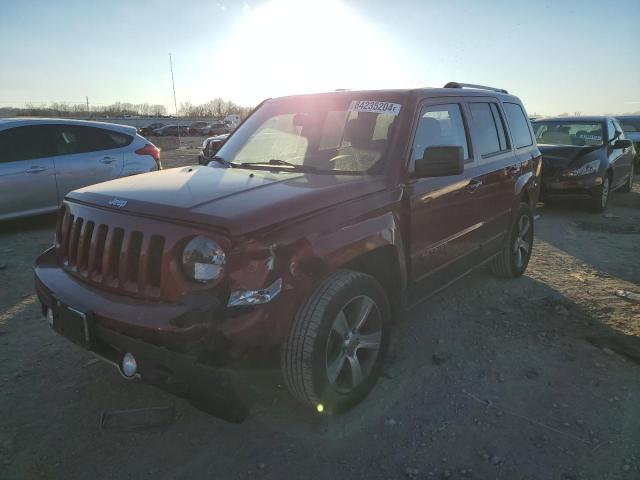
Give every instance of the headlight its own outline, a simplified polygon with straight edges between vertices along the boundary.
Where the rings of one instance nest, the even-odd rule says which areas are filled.
[[[577,168],[572,169],[566,172],[566,176],[583,176],[595,173],[599,170],[600,164],[600,160],[594,160],[583,165]]]
[[[192,280],[202,283],[207,283],[218,278],[222,275],[226,261],[225,254],[221,247],[213,240],[204,236],[196,236],[184,248],[182,256],[182,266],[185,273]]]

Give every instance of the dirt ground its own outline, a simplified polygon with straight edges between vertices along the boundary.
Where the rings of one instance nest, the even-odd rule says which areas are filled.
[[[289,397],[279,375],[277,357],[259,368],[258,400],[244,424],[231,424],[198,410],[185,401],[141,383],[124,381],[116,370],[52,332],[42,318],[33,287],[31,265],[36,255],[51,243],[55,219],[48,217],[13,222],[0,226],[0,479],[202,479],[329,479],[352,478],[375,479],[640,479],[640,306],[615,296],[618,289],[640,292],[640,182],[630,194],[615,193],[606,215],[588,213],[579,203],[540,208],[533,256],[526,275],[514,281],[499,280],[483,269],[413,309],[394,327],[391,353],[384,377],[365,401],[349,413],[334,417],[303,410]],[[102,415],[119,409],[172,406],[177,414],[169,425],[132,431],[100,428]],[[188,139],[186,147],[162,153],[165,167],[193,163],[202,139]]]

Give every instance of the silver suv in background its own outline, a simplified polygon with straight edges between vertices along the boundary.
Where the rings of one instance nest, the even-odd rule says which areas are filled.
[[[137,134],[134,127],[97,122],[61,119],[0,119],[0,220],[47,213],[55,211],[67,193],[78,188],[118,178],[161,169],[160,150],[144,138]]]

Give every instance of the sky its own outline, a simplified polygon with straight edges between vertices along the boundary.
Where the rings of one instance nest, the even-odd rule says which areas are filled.
[[[589,114],[640,112],[640,0],[601,1],[475,0],[131,0],[2,0],[0,19],[0,107],[53,102],[83,103],[87,95],[91,104],[102,105],[118,102],[164,104],[174,112],[169,57],[172,53],[177,102],[203,103],[218,96],[249,107],[268,97],[349,88],[397,88],[445,85],[449,80],[503,87],[521,98],[530,114],[584,113]]]

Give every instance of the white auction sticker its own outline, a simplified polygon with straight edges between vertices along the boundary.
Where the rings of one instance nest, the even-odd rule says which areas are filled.
[[[350,103],[349,111],[374,113],[385,114],[390,114],[396,116],[399,114],[401,108],[401,104],[377,101],[355,100]]]
[[[602,139],[602,137],[598,135],[580,134],[576,136],[581,139],[588,140],[597,141],[601,141]]]

